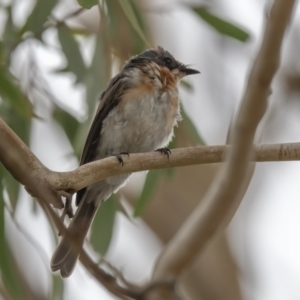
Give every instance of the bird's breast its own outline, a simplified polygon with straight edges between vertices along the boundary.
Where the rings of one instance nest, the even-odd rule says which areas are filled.
[[[177,88],[167,90],[158,88],[149,81],[145,81],[131,88],[125,93],[117,106],[111,111],[103,122],[100,140],[100,149],[108,154],[120,152],[127,152],[131,153],[152,151],[158,148],[166,146],[173,136],[173,128],[180,119],[180,109]]]

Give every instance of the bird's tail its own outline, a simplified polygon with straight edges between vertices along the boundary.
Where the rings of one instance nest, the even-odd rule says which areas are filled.
[[[88,204],[83,198],[81,202],[76,212],[76,213],[67,230],[69,236],[64,236],[61,241],[54,253],[51,260],[51,267],[52,271],[56,271],[60,270],[61,274],[63,278],[70,276],[73,271],[75,266],[84,242],[85,237],[91,224],[99,205],[95,205],[93,201]],[[71,237],[72,242],[68,242]]]

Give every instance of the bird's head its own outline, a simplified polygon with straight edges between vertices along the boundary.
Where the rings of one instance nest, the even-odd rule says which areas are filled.
[[[146,68],[146,69],[150,66],[156,67],[160,70],[164,70],[173,74],[177,81],[188,75],[191,75],[201,73],[197,70],[193,69],[186,65],[178,61],[174,58],[172,54],[166,50],[159,46],[153,49],[149,49],[134,57],[128,61],[124,68],[130,68],[137,67]]]

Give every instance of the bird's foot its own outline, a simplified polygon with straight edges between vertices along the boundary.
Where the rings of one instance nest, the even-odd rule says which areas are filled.
[[[70,219],[74,217],[74,215],[72,205],[72,197],[74,192],[59,191],[59,194],[63,197],[65,197],[65,203],[63,212],[60,218],[61,218],[62,223],[64,223],[64,220],[66,216],[67,215]],[[58,234],[60,237],[61,233],[61,229]]]
[[[160,152],[162,154],[167,155],[168,159],[171,153],[171,150],[169,148],[165,147],[164,148],[160,148],[154,151]]]
[[[128,152],[121,152],[117,154],[115,154],[115,155],[119,162],[122,166],[124,165],[124,161],[123,160],[122,155],[127,155],[129,157],[130,156]]]

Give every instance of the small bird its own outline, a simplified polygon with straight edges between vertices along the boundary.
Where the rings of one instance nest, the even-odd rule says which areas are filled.
[[[110,156],[116,156],[123,165],[122,155],[132,153],[139,153],[157,150],[169,156],[170,150],[166,147],[173,137],[173,127],[181,120],[178,87],[179,82],[184,76],[201,73],[178,61],[168,52],[159,46],[156,48],[147,50],[127,61],[119,74],[112,78],[106,90],[102,93],[97,111],[89,132],[82,155],[80,165]],[[60,271],[62,278],[70,276],[74,269],[89,228],[100,204],[125,184],[130,174],[123,174],[107,178],[78,191],[76,198],[77,211],[67,230],[76,242],[77,247],[72,247],[67,238],[63,237],[52,257],[51,264],[52,271]]]

